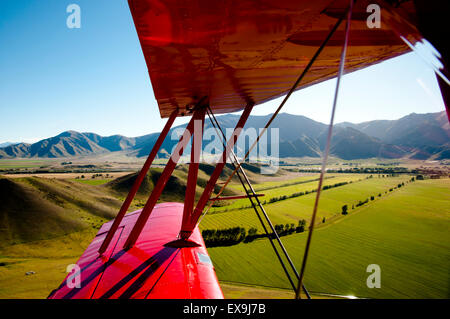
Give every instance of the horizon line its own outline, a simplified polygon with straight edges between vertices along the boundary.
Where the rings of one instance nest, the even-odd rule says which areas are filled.
[[[81,132],[76,130],[68,129],[60,132],[60,133],[50,137],[39,138],[33,139],[24,139],[19,142],[0,141],[0,144],[6,144],[11,143],[8,145],[0,148],[21,144],[33,144],[43,140],[58,136],[66,132],[74,132],[82,134],[95,134],[103,137],[120,136],[130,138],[136,138],[152,134],[161,133],[158,131],[154,132],[150,132],[146,134],[137,136],[127,136],[122,134],[118,134],[106,135],[104,136],[94,132],[90,131]],[[355,124],[356,125],[370,122],[375,121],[396,121],[408,116],[415,114],[422,115],[443,113],[447,110],[443,110],[438,112],[430,112],[422,113],[412,112],[400,117],[396,119],[377,119],[366,121],[359,122],[355,123],[345,121],[334,124],[334,126],[345,123]],[[329,125],[329,124],[314,120],[304,115],[285,112],[283,112],[278,115],[285,114],[293,116],[300,116],[308,119],[317,123],[325,125]],[[217,115],[218,119],[220,117],[232,115],[233,116],[240,116],[235,113],[240,113],[241,111],[237,112]],[[272,115],[275,113],[270,113],[263,115],[249,115],[252,117],[263,117]],[[187,123],[183,123],[173,127],[172,129],[176,128],[181,127]],[[204,120],[209,120],[208,118]]]

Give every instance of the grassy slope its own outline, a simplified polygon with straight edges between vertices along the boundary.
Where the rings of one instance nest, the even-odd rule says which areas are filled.
[[[28,185],[7,179],[0,178],[0,248],[6,245],[10,244],[30,241],[49,238],[76,231],[82,229],[85,225],[75,216],[54,203],[42,197],[39,191]]]
[[[51,290],[58,286],[65,276],[66,266],[77,261],[79,257],[94,237],[99,227],[105,222],[116,214],[121,202],[112,196],[99,186],[93,186],[67,180],[51,179],[30,177],[10,180],[5,178],[0,179],[0,298],[46,298]],[[33,275],[25,276],[27,271],[35,271]]]
[[[108,220],[114,217],[121,204],[119,200],[114,197],[108,192],[98,187],[62,179],[49,179],[32,177],[20,179],[19,182],[26,184],[39,191],[41,197],[75,214],[80,214],[82,218],[87,217],[97,217],[99,222]]]
[[[115,185],[116,189],[107,184],[93,185],[76,180],[48,179],[35,177],[21,178],[11,180],[0,176],[0,298],[44,298],[61,283],[66,274],[67,264],[75,263],[94,237],[101,224],[114,217],[133,182],[120,177]],[[178,169],[174,174],[175,178],[162,200],[183,201],[187,172]],[[142,207],[155,182],[151,180],[130,207],[131,211]],[[199,178],[208,178],[204,172],[199,172]],[[36,274],[25,276],[27,271],[32,271]],[[162,170],[152,169],[157,172]],[[202,188],[198,187],[198,193]]]
[[[186,185],[188,171],[186,167],[180,166],[175,170],[165,186],[164,190],[158,202],[169,202],[167,201],[183,202],[185,197]],[[160,177],[162,170],[161,168],[151,168],[142,183],[136,196],[136,202],[138,207],[142,207],[145,203]],[[136,180],[138,173],[133,173],[118,178],[103,185],[106,189],[112,190],[115,195],[123,201]],[[200,170],[199,169],[196,192],[196,198],[198,199],[203,192],[203,188],[206,184],[209,178],[204,171]],[[224,193],[227,195],[231,195],[237,192],[233,190],[228,190]]]
[[[0,298],[44,298],[61,283],[66,274],[67,265],[75,263],[94,237],[100,226],[116,214],[122,202],[112,196],[108,189],[100,186],[94,186],[67,180],[29,177],[11,180],[7,179],[0,179],[0,230]],[[36,274],[25,276],[27,271],[32,271]]]
[[[449,284],[450,240],[449,236],[450,204],[449,192],[450,180],[436,180],[418,181],[396,191],[354,212],[330,225],[316,230],[306,273],[305,284],[311,291],[364,297],[387,298],[449,298]],[[228,247],[210,248],[209,252],[213,260],[219,279],[224,281],[276,287],[289,287],[278,263],[266,239],[251,243]],[[298,269],[303,255],[306,233],[282,237]],[[369,289],[366,285],[366,267],[370,264],[378,264],[381,268],[381,289]]]
[[[87,227],[98,229],[102,224],[116,215],[125,197],[132,185],[136,174],[131,174],[99,186],[91,183],[104,180],[86,180],[52,179],[33,177],[11,179],[0,177],[0,248],[12,244],[22,243],[51,238],[79,231]],[[166,187],[166,191],[160,201],[183,201],[186,187],[187,172],[177,169]],[[145,181],[140,193],[130,207],[131,211],[141,208],[145,203],[159,176],[161,169],[152,169]],[[204,172],[200,172],[199,178],[204,180],[207,176]],[[202,189],[199,185],[197,195],[201,195]]]
[[[90,185],[102,185],[107,183],[111,181],[111,179],[73,179],[73,181]]]

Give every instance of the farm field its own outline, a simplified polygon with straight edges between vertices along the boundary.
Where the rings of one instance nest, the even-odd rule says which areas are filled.
[[[11,298],[29,299],[30,298],[46,298],[52,290],[59,286],[67,273],[66,269],[69,264],[75,263],[94,237],[98,229],[88,229],[82,231],[76,232],[66,235],[46,240],[40,240],[22,244],[11,245],[0,250],[0,299]],[[32,272],[34,274],[26,275],[27,272]]]
[[[448,298],[449,230],[450,180],[446,179],[409,182],[412,176],[381,177],[364,174],[328,174],[324,185],[348,182],[344,185],[327,189],[322,193],[314,238],[306,276],[306,284],[314,297],[323,298],[322,294],[382,298]],[[45,298],[65,278],[67,265],[76,262],[97,232],[98,227],[117,213],[131,180],[121,172],[117,179],[94,178],[86,174],[84,180],[72,175],[44,178],[40,177],[0,178],[4,205],[10,191],[24,199],[17,207],[4,206],[7,213],[1,221],[0,228],[6,228],[0,248],[0,298]],[[267,240],[263,238],[250,243],[208,249],[227,298],[292,298],[292,293]],[[272,178],[266,176],[253,185],[266,195],[265,200],[316,188],[318,174],[301,174],[289,172]],[[274,224],[297,223],[300,218],[309,222],[315,193],[264,204]],[[217,208],[231,210],[206,214],[200,225],[201,229],[222,229],[238,226],[245,227],[247,231],[254,225],[262,233],[253,209],[235,209],[236,202],[231,205]],[[182,201],[184,197],[184,185],[187,174],[183,166],[174,173],[176,177],[161,201]],[[298,266],[301,261],[306,236],[307,232],[280,237]],[[366,266],[372,263],[380,264],[382,271],[382,289],[370,290],[365,286]],[[132,210],[142,206],[155,177],[150,174],[147,184],[133,203]],[[14,219],[15,215],[30,208],[36,209],[26,224],[34,227],[25,227]],[[374,195],[374,200],[352,210],[352,205],[366,199]],[[349,215],[341,216],[341,209],[346,203],[349,207]],[[231,189],[240,193],[239,185],[233,182]],[[207,179],[207,172],[201,171],[198,178]],[[11,198],[10,203],[20,203]],[[153,169],[153,175],[161,169]],[[403,182],[403,187],[394,189]]]
[[[275,182],[268,182],[258,183],[254,188],[256,193],[264,194],[266,196],[260,198],[260,202],[269,202],[271,198],[278,197],[285,195],[290,195],[299,192],[311,191],[317,189],[319,174],[313,174],[315,175],[304,176],[288,180]],[[325,177],[323,185],[326,186],[344,182],[354,182],[362,180],[370,174],[330,174]],[[249,203],[248,199],[239,199],[228,205],[223,207],[212,207],[209,212],[213,213],[227,211],[234,209],[240,209],[243,207],[248,207]],[[231,184],[230,188],[234,189],[242,194],[246,194],[241,184]]]
[[[401,183],[406,184],[411,178],[411,176],[404,175],[396,177],[389,177],[379,178],[378,176],[366,179],[367,175],[351,174],[344,174],[344,176],[337,176],[327,179],[324,185],[334,184],[340,182],[353,182],[345,185],[325,190],[322,193],[318,210],[318,214],[317,223],[321,223],[324,217],[327,220],[341,216],[342,205],[348,205],[350,213],[352,210],[352,205],[356,206],[359,201],[363,201],[373,196],[375,201],[379,200],[378,194],[386,195],[389,191]],[[299,219],[305,219],[309,222],[316,194],[311,192],[310,194],[278,201],[273,203],[268,203],[264,205],[267,213],[274,224],[289,224],[293,223],[297,225]],[[260,233],[263,231],[253,209],[251,208],[236,210],[225,211],[229,206],[224,206],[221,212],[217,211],[205,215],[200,225],[202,229],[219,229],[235,227],[243,227],[247,228],[254,227],[258,229]],[[298,185],[274,188],[264,191],[268,200],[276,195],[282,194],[288,196],[295,192],[317,189],[317,181]]]
[[[18,174],[14,174],[6,175],[5,176],[12,179],[18,179],[30,177],[36,177],[49,179],[68,180],[75,180],[77,177],[80,178],[81,175],[84,175],[86,179],[85,180],[91,179],[93,175],[98,173],[22,173]],[[116,178],[127,175],[134,172],[130,171],[126,171],[122,172],[113,172],[108,174],[113,178]],[[81,179],[78,179],[75,181],[81,181]]]
[[[305,277],[305,285],[312,293],[324,293],[371,298],[449,298],[449,294],[450,232],[450,179],[416,181],[354,211],[330,224],[315,230]],[[289,288],[287,280],[267,240],[260,239],[250,243],[226,247],[208,248],[219,279],[227,282],[281,288]],[[281,238],[298,268],[301,264],[307,233],[300,233]],[[381,269],[381,289],[366,287],[366,280],[369,275],[365,270],[369,264],[378,264]]]
[[[0,162],[0,169],[7,170],[25,168],[37,168],[50,165],[53,162],[50,160],[40,160],[30,159],[32,160],[26,159],[10,159],[12,160],[6,159],[1,159]]]
[[[83,180],[78,179],[73,181],[79,182],[84,184],[93,185],[102,185],[107,183],[111,181],[113,179],[90,179],[92,180],[87,179]]]

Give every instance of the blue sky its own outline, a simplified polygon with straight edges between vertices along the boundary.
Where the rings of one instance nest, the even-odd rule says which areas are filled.
[[[56,135],[66,130],[97,133],[103,135],[121,134],[128,136],[137,136],[160,131],[166,121],[160,118],[147,70],[126,0],[0,0],[0,142],[13,141],[35,142],[40,139]],[[423,113],[443,111],[444,107],[434,73],[415,54],[411,53],[345,76],[342,83],[336,117],[336,122],[346,121],[359,122],[377,119],[397,119],[412,112]],[[282,111],[294,114],[300,114],[325,123],[329,120],[335,81],[331,80],[295,93]],[[81,8],[81,29],[69,29],[66,25],[66,6],[76,2]],[[279,103],[279,99],[256,107],[254,113],[259,115],[272,113]],[[188,119],[178,119],[176,124],[183,123]]]

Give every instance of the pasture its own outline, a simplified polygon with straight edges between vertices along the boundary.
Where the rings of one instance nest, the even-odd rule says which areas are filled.
[[[406,175],[402,175],[397,177],[375,177],[366,179],[368,175],[350,174],[344,174],[344,176],[336,176],[325,181],[324,185],[334,184],[338,182],[349,182],[349,184],[325,190],[322,193],[318,210],[318,215],[317,222],[321,223],[324,217],[327,220],[340,217],[343,205],[348,205],[350,213],[353,205],[355,208],[359,201],[363,201],[373,196],[375,201],[388,193],[401,183],[406,183],[411,177]],[[274,224],[297,224],[299,219],[305,219],[309,222],[316,195],[314,192],[301,196],[278,201],[273,203],[269,203],[269,199],[283,194],[288,196],[295,192],[310,190],[315,190],[317,187],[317,181],[296,185],[275,187],[264,191],[267,203],[263,206]],[[244,227],[246,228],[255,227],[262,233],[262,229],[253,209],[254,208],[250,208],[231,210],[232,204],[206,214],[200,225],[201,229],[220,229],[234,227]],[[381,193],[381,197],[377,196]]]
[[[450,179],[417,181],[394,191],[374,202],[360,208],[315,231],[305,276],[305,286],[314,293],[324,293],[371,298],[449,298],[449,275],[448,268],[450,261],[450,198],[449,194]],[[289,289],[289,284],[266,238],[249,243],[209,249],[219,279],[227,282]],[[301,264],[307,233],[300,233],[281,238],[299,270]],[[381,288],[368,288],[365,281],[369,275],[366,271],[369,264],[378,264],[381,268]],[[346,191],[343,186],[337,193]],[[347,188],[349,196],[354,191]],[[344,194],[333,194],[333,197]],[[361,186],[360,191],[366,191]]]
[[[450,228],[450,179],[445,179],[410,182],[411,176],[379,177],[366,174],[328,174],[324,186],[344,182],[348,184],[327,189],[322,193],[314,236],[305,279],[306,287],[318,297],[321,293],[374,298],[449,298],[449,287],[450,239],[448,235]],[[92,179],[90,175],[83,180],[73,175],[52,179],[29,177],[13,178],[7,189],[27,199],[17,207],[9,207],[0,227],[6,230],[0,250],[0,298],[45,298],[65,278],[67,265],[76,262],[95,235],[99,226],[117,212],[124,198],[129,179],[123,176],[107,185],[104,178]],[[229,298],[291,298],[292,292],[267,239],[262,238],[249,243],[208,249],[214,263],[219,280],[223,283],[225,296]],[[297,223],[300,218],[309,223],[316,192],[288,198],[292,194],[314,190],[317,186],[317,174],[288,174],[284,176],[266,177],[255,184],[255,189],[266,194],[264,206],[274,224]],[[249,204],[247,200],[240,200],[223,207],[216,207],[204,217],[200,225],[201,229],[222,229],[239,226],[247,228],[255,227],[263,233],[253,210],[239,207]],[[298,268],[302,258],[307,232],[281,237]],[[172,200],[183,201],[186,170],[176,170],[177,178],[162,201]],[[381,289],[369,289],[366,285],[368,264],[378,264],[381,268]],[[43,217],[24,227],[14,221],[13,217],[31,207]],[[148,192],[153,188],[150,176],[145,191],[133,202],[132,209],[140,208]],[[234,181],[230,188],[234,193],[243,191]],[[342,216],[341,211],[343,205],[349,205],[348,215]],[[269,199],[287,195],[286,199],[269,203]],[[368,198],[369,202],[359,207],[354,205]],[[209,176],[201,171],[198,178],[205,179]],[[56,221],[65,228],[55,228]]]

